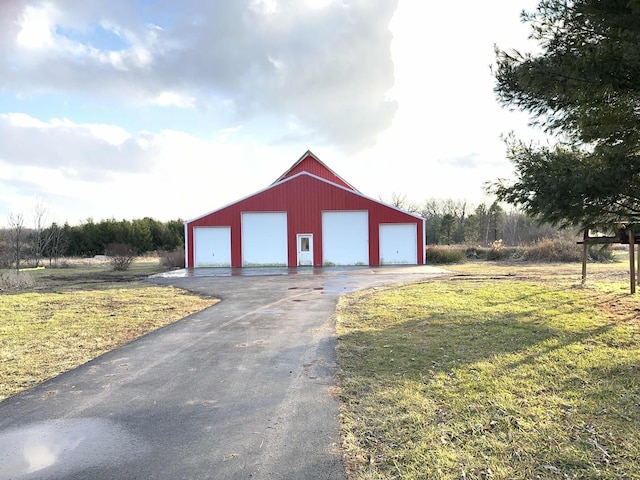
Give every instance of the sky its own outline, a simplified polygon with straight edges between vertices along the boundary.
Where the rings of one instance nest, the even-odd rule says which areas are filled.
[[[502,108],[496,100],[490,66],[495,60],[494,45],[507,49],[533,50],[529,27],[519,21],[521,10],[534,11],[538,0],[461,0],[457,2],[426,2],[411,0],[134,0],[4,0],[0,2],[0,225],[7,225],[9,216],[22,214],[28,227],[37,209],[45,207],[48,222],[78,224],[86,220],[153,218],[158,220],[191,219],[266,188],[309,150],[366,196],[389,201],[394,194],[418,205],[429,199],[458,199],[476,205],[489,199],[482,188],[485,182],[513,176],[502,137],[512,131],[520,138],[536,138],[525,114]]]

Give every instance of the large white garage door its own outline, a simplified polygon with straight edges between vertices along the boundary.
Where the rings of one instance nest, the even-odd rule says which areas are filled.
[[[195,267],[231,267],[231,238],[230,227],[194,227],[194,263]]]
[[[324,265],[369,265],[369,258],[368,211],[328,211],[322,213],[322,252]]]
[[[417,224],[380,224],[380,264],[417,264]]]
[[[244,267],[255,266],[287,266],[288,260],[287,235],[287,212],[243,212],[242,217],[242,262]]]

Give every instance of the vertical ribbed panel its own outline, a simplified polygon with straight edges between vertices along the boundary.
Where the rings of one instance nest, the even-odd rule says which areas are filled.
[[[415,223],[417,234],[417,264],[424,263],[424,242],[423,219],[368,198],[350,189],[341,188],[309,175],[301,175],[280,182],[265,190],[212,213],[187,223],[188,237],[188,265],[193,267],[193,226],[231,226],[231,245],[232,267],[242,266],[241,212],[287,212],[287,226],[288,260],[289,266],[295,266],[297,262],[296,234],[314,234],[314,263],[319,267],[322,263],[322,212],[335,210],[342,211],[368,210],[369,226],[369,265],[379,265],[379,224]]]
[[[290,169],[280,180],[286,179],[303,172],[307,172],[342,186],[351,190],[354,190],[352,186],[348,184],[324,165],[312,156],[308,155]]]

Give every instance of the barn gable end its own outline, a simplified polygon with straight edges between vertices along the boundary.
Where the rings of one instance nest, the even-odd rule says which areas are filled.
[[[310,151],[308,151],[272,184],[273,185],[302,172],[306,172],[325,179],[331,182],[357,192],[358,190],[343,179],[327,166]]]
[[[311,153],[307,152],[272,185],[238,201],[185,223],[187,266],[291,266],[308,265],[312,266],[398,263],[417,264],[425,263],[424,244],[425,220],[419,217],[363,195],[338,176]],[[207,243],[208,238],[218,240]]]

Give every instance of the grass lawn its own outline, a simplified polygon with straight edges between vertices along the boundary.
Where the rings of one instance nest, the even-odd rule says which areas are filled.
[[[454,272],[451,276],[408,286],[355,293],[340,300],[337,317],[340,397],[345,460],[351,479],[640,479],[640,295],[628,295],[628,264],[590,265],[587,286],[580,286],[580,265],[504,265],[484,262],[446,267]]]
[[[35,280],[35,286],[27,291],[0,293],[0,400],[82,364],[108,351],[125,344],[142,335],[216,303],[215,299],[195,296],[177,288],[156,286],[140,281],[142,277],[160,270],[157,261],[137,261],[128,272],[112,272],[107,264],[96,263],[69,268],[29,272]]]

